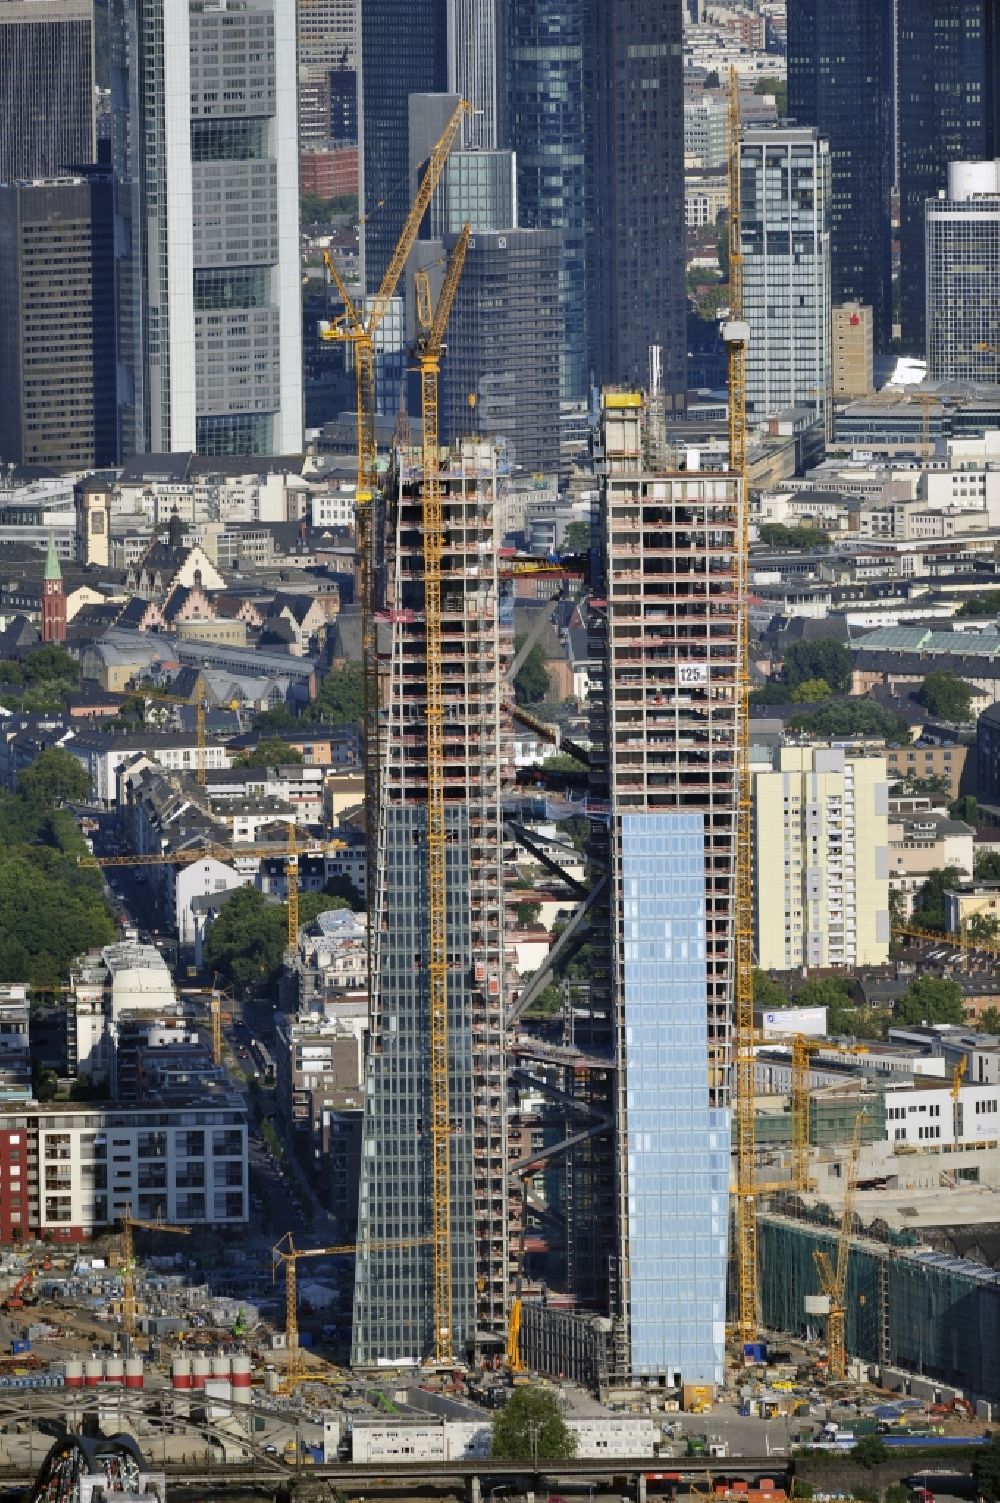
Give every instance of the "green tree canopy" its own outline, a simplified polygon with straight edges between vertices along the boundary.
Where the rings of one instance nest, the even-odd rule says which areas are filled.
[[[956,613],[957,617],[983,617],[990,616],[994,617],[1000,614],[1000,590],[991,590],[979,595],[970,597],[963,602]]]
[[[1000,1034],[1000,1008],[993,1005],[983,1010],[977,1021],[983,1031],[994,1034]]]
[[[753,972],[752,991],[755,1006],[762,1009],[781,1009],[789,1006],[789,999],[783,988],[770,977],[766,971],[755,968]]]
[[[952,722],[967,722],[971,716],[972,691],[969,685],[955,673],[946,671],[933,671],[925,677],[919,695],[920,701],[932,714]]]
[[[562,1414],[556,1394],[550,1390],[536,1387],[523,1387],[515,1390],[503,1409],[494,1416],[492,1427],[492,1453],[495,1458],[523,1462],[546,1460],[567,1460],[575,1457],[577,1446],[576,1437],[569,1429]]]
[[[235,760],[234,766],[244,768],[271,768],[286,765],[300,765],[304,761],[301,752],[287,742],[279,738],[265,738],[260,740],[255,748],[248,751]]]
[[[310,718],[333,724],[359,723],[363,718],[364,701],[363,674],[360,664],[349,663],[330,670],[321,681],[314,704],[310,707]]]
[[[943,868],[932,870],[925,882],[915,895],[911,921],[915,927],[943,931],[945,927],[945,891],[964,879],[965,875],[959,867],[953,864]]]
[[[962,1024],[964,1020],[961,988],[955,981],[927,976],[921,976],[914,979],[899,1001],[897,1008],[897,1015],[901,1021],[913,1025],[924,1022]]]
[[[254,728],[259,732],[282,732],[296,725],[296,718],[283,702],[279,702],[270,708],[257,714],[254,719]]]
[[[980,813],[978,799],[973,795],[963,795],[949,804],[949,814],[952,819],[963,821],[974,826],[979,823]]]
[[[30,683],[38,683],[56,681],[71,685],[79,683],[81,675],[80,663],[65,649],[52,643],[38,648],[30,654],[25,663],[23,671],[25,680]]]
[[[791,692],[791,699],[793,703],[820,703],[830,698],[832,692],[830,684],[824,679],[820,678],[802,680]]]
[[[973,1480],[976,1495],[987,1503],[1000,1503],[1000,1432],[994,1431],[988,1445],[975,1451],[973,1458]]]
[[[205,952],[207,964],[240,986],[272,984],[280,972],[287,943],[287,908],[285,904],[273,902],[252,885],[236,889],[225,902],[206,937]],[[320,893],[300,893],[299,916],[301,926],[310,924],[320,912],[352,906],[349,900]]]
[[[564,550],[572,552],[580,552],[589,551],[591,544],[591,533],[589,524],[584,521],[572,521],[565,527],[563,542]]]
[[[951,790],[950,779],[941,774],[933,774],[923,777],[909,774],[892,786],[891,792],[895,796],[925,796],[933,798],[950,798]]]
[[[973,914],[964,926],[964,936],[974,943],[991,944],[995,942],[1000,931],[1000,920],[992,914],[982,912]]]
[[[22,772],[18,780],[18,792],[36,807],[52,809],[71,801],[84,802],[89,798],[91,790],[90,777],[80,762],[71,754],[61,748],[49,748],[40,753],[33,763]]]
[[[882,1439],[877,1435],[862,1435],[852,1449],[850,1453],[851,1460],[868,1470],[882,1464],[889,1459],[889,1451]]]
[[[795,715],[791,722],[791,728],[824,737],[876,736],[891,742],[906,744],[910,738],[908,725],[904,720],[871,699],[853,698],[840,701],[834,701]]]
[[[827,547],[830,541],[829,534],[822,530],[808,525],[790,526],[783,523],[764,523],[759,526],[758,533],[760,540],[770,547],[778,549],[800,549],[806,551],[814,551]]]
[[[852,656],[847,647],[832,637],[822,637],[817,639],[796,641],[789,644],[783,655],[783,679],[792,689],[806,680],[823,679],[838,693],[846,692],[850,687],[852,675]]]
[[[544,700],[549,691],[550,679],[540,644],[535,644],[527,655],[514,680],[515,697],[518,704],[527,705],[536,704]],[[515,640],[515,655],[525,641],[523,634]]]
[[[329,878],[324,887],[323,891],[326,896],[342,900],[347,905],[357,912],[362,911],[365,907],[365,899],[348,877],[341,874],[335,874]]]
[[[758,95],[770,95],[775,98],[777,115],[779,119],[787,118],[788,87],[785,79],[776,77],[766,77],[758,80],[754,87],[754,93]]]
[[[977,880],[986,881],[1000,880],[1000,852],[983,849],[974,852],[973,875]]]
[[[515,910],[517,923],[520,928],[530,928],[536,923],[541,913],[541,904],[533,901],[522,901],[517,904]]]

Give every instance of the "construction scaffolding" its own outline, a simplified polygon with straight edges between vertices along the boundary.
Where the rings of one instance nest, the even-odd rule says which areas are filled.
[[[899,1368],[992,1401],[1000,1400],[1000,1372],[996,1360],[1000,1331],[1000,1275],[987,1266],[912,1246],[913,1233],[897,1233],[888,1242],[860,1235],[852,1236],[844,1302],[846,1355],[882,1367]],[[818,1292],[813,1252],[819,1250],[836,1260],[838,1228],[764,1212],[758,1218],[761,1313],[765,1328],[816,1338],[817,1330],[805,1313],[805,1298]]]

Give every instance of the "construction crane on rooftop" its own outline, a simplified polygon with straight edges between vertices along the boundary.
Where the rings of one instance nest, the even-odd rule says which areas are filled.
[[[379,798],[379,753],[377,723],[379,690],[375,616],[375,554],[374,505],[377,480],[375,340],[410,255],[464,117],[475,112],[467,101],[460,100],[431,152],[418,189],[379,287],[367,310],[354,303],[331,256],[324,250],[324,262],[344,304],[344,312],[320,332],[323,340],[343,342],[352,349],[355,363],[357,440],[356,533],[361,566],[361,603],[366,826],[368,845],[369,922],[368,927],[369,986],[373,984],[375,972],[371,897],[376,869]]]
[[[416,355],[420,367],[422,415],[422,500],[427,742],[427,834],[432,1185],[434,1276],[433,1312],[435,1361],[449,1364],[453,1359],[450,1175],[450,1109],[447,982],[448,960],[445,800],[444,699],[441,628],[441,570],[445,540],[444,503],[440,472],[440,444],[438,414],[438,385],[445,334],[464,265],[472,227],[466,223],[451,253],[436,309],[432,309],[428,271],[418,271],[415,278],[418,336]]]
[[[746,364],[750,330],[743,318],[743,265],[740,192],[741,134],[738,73],[732,68],[729,81],[729,318],[721,330],[728,349],[729,423],[729,471],[738,481],[738,518],[736,540],[737,643],[736,726],[736,888],[734,912],[734,1005],[735,1061],[734,1082],[737,1159],[736,1210],[737,1309],[736,1336],[740,1346],[754,1340],[758,1330],[756,1190],[754,1184],[755,1136],[755,1067],[753,1013],[753,945],[751,807],[749,737],[749,628],[748,605],[749,511],[746,427]]]
[[[856,1115],[846,1173],[844,1206],[838,1243],[836,1270],[831,1265],[829,1254],[823,1249],[814,1249],[813,1258],[819,1275],[822,1292],[829,1300],[827,1341],[828,1349],[828,1370],[830,1378],[835,1381],[842,1381],[846,1374],[846,1287],[857,1182],[856,1169],[860,1146],[862,1127],[867,1113],[863,1110]]]
[[[152,1220],[132,1217],[130,1204],[127,1204],[120,1218],[122,1233],[122,1278],[123,1286],[122,1317],[123,1331],[130,1337],[136,1335],[136,1317],[134,1232],[136,1228],[186,1236],[190,1235],[191,1227],[167,1223],[157,1219]]]
[[[287,1355],[286,1376],[293,1378],[299,1373],[301,1353],[297,1317],[297,1264],[300,1259],[328,1256],[353,1255],[359,1252],[413,1248],[428,1245],[430,1238],[401,1239],[301,1249],[295,1246],[293,1234],[289,1231],[282,1236],[272,1250],[272,1276],[276,1277],[278,1268],[283,1265],[285,1272],[285,1334]]]

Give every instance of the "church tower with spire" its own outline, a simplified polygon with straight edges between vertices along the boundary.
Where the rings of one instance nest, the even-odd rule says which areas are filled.
[[[50,532],[42,590],[42,605],[41,636],[43,643],[61,643],[65,641],[67,626],[66,601],[61,570],[55,543],[54,533]]]

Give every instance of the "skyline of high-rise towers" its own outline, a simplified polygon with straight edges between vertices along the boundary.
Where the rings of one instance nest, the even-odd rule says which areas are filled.
[[[207,455],[294,453],[302,450],[302,342],[299,250],[295,8],[292,0],[227,0],[210,8],[191,0],[112,0],[113,155],[119,195],[122,293],[121,363],[126,376],[124,449],[126,453],[194,449]]]
[[[876,351],[887,351],[891,340],[892,308],[890,202],[893,167],[893,0],[841,0],[834,6],[823,0],[789,0],[787,18],[788,40],[788,116],[798,124],[815,126],[830,143],[831,181],[830,216],[831,240],[831,286],[833,303],[857,302],[871,307]]]

